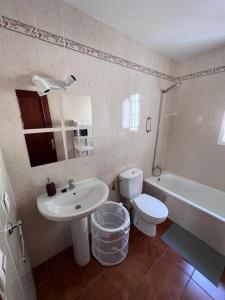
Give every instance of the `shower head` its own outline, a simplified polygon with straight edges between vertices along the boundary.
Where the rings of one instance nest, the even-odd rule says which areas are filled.
[[[175,87],[179,87],[182,83],[183,82],[180,82],[176,83],[167,88],[168,89],[161,90],[162,93],[165,94],[169,91]]]

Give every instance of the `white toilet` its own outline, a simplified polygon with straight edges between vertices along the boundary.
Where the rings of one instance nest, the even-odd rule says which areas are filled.
[[[143,171],[137,168],[133,168],[123,172],[119,175],[120,185],[120,194],[125,198],[130,201],[132,205],[134,210],[133,221],[134,225],[142,232],[147,235],[152,237],[156,235],[156,225],[161,223],[167,219],[168,215],[168,210],[164,203],[157,199],[151,196],[146,194],[142,194],[143,178]]]

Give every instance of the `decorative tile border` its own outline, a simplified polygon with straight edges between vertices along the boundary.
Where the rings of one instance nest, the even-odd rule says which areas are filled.
[[[51,33],[35,27],[10,18],[4,16],[0,16],[0,27],[9,30],[35,38],[50,43],[78,52],[103,60],[128,68],[157,77],[170,81],[174,81],[174,77],[170,75],[163,73],[141,65],[113,55],[99,50],[77,42]]]
[[[0,27],[2,27],[9,30],[14,31],[18,33],[19,33],[30,36],[34,38],[38,37],[37,36],[37,31],[36,27],[23,23],[19,21],[2,16],[0,16]]]
[[[36,30],[37,32],[37,36],[36,34],[37,39],[50,43],[54,44],[61,47],[64,47],[65,42],[64,38],[55,34],[53,34],[43,30],[37,28]]]
[[[197,77],[197,73],[189,73],[191,74],[187,74],[182,76],[182,80],[188,80],[193,79]]]
[[[176,76],[178,77],[174,77],[174,82],[181,82],[182,80],[182,76]]]
[[[205,70],[184,75],[175,77],[155,70],[150,68],[130,61],[113,55],[99,50],[77,42],[57,35],[35,27],[7,17],[0,15],[0,27],[9,30],[46,42],[78,52],[103,60],[128,68],[159,78],[174,82],[178,82],[193,79],[200,77],[213,75],[217,73],[225,72],[225,66],[221,66]]]
[[[223,72],[225,72],[225,66],[221,66],[217,67],[209,69],[203,71],[197,72],[197,77],[208,76]]]
[[[205,76],[210,76],[218,73],[225,72],[225,66],[218,66],[220,67],[216,67],[209,69],[208,69],[201,71],[188,74],[176,77],[174,79],[175,82],[183,81],[197,78]]]

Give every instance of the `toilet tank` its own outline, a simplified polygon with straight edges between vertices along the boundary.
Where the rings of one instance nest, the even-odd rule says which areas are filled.
[[[130,169],[123,172],[119,175],[120,185],[120,194],[125,198],[131,200],[138,196],[142,193],[143,179],[143,172],[142,170],[137,168],[132,168],[134,169]]]

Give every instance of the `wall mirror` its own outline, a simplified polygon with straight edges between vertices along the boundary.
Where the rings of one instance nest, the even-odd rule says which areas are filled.
[[[50,93],[46,96],[40,97],[36,91],[15,90],[17,97],[21,115],[21,120],[28,153],[30,161],[32,167],[89,155],[93,153],[92,115],[92,111],[91,96],[79,96],[66,92]]]

